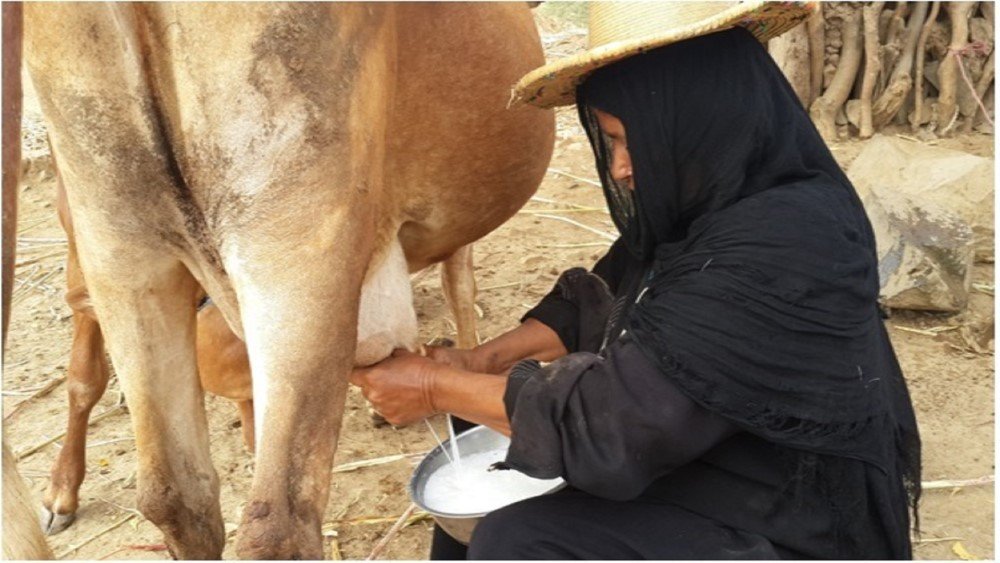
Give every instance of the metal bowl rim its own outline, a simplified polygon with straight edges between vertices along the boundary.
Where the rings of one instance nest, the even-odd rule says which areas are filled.
[[[471,519],[480,518],[501,507],[488,511],[477,513],[468,513],[460,514],[443,512],[430,509],[418,497],[414,488],[416,482],[416,478],[426,464],[444,454],[442,449],[451,443],[451,437],[427,453],[419,464],[414,468],[407,487],[407,491],[413,503],[419,508],[436,517],[459,519]],[[477,426],[456,435],[455,439],[458,440],[464,436],[481,431],[487,431],[499,434],[499,432],[485,426]],[[566,481],[560,477],[558,482],[550,489],[535,496],[541,496],[553,493],[567,486]]]

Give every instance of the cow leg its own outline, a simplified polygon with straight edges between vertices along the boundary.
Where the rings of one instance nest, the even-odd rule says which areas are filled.
[[[85,476],[86,466],[86,434],[90,412],[106,391],[109,375],[101,329],[93,309],[81,269],[66,192],[57,162],[53,159],[57,185],[57,209],[59,220],[68,238],[68,253],[66,267],[66,301],[72,311],[74,331],[67,375],[67,389],[69,408],[66,437],[51,470],[50,483],[43,499],[42,527],[49,536],[64,530],[74,521],[79,499],[79,489]]]
[[[79,490],[85,475],[86,467],[85,455],[87,426],[91,411],[105,392],[109,377],[109,369],[105,360],[104,344],[100,326],[92,313],[74,309],[73,315],[74,331],[72,347],[67,376],[67,387],[69,398],[69,411],[66,438],[52,468],[50,484],[44,496],[43,527],[47,535],[61,532],[73,522],[79,501]]]
[[[442,285],[446,300],[456,320],[458,347],[464,349],[471,349],[478,345],[478,337],[476,329],[477,318],[475,308],[476,287],[473,266],[473,247],[471,243],[458,249],[454,254],[444,261],[442,269]]]
[[[79,489],[85,476],[86,466],[86,434],[90,413],[105,392],[109,377],[101,328],[94,313],[80,267],[71,221],[63,187],[57,169],[59,217],[68,236],[67,285],[66,300],[73,313],[74,331],[67,375],[67,386],[69,408],[66,438],[51,471],[50,483],[43,500],[42,526],[47,534],[55,534],[67,528],[74,520],[79,500]]]
[[[219,482],[209,455],[207,424],[201,387],[198,380],[195,347],[195,308],[199,287],[187,269],[179,261],[162,262],[162,254],[152,252],[144,256],[136,246],[129,271],[103,266],[85,270],[89,289],[107,340],[107,345],[123,388],[131,415],[138,453],[137,506],[141,513],[164,533],[166,546],[176,559],[209,559],[221,557],[225,536],[219,503]]]
[[[360,287],[366,268],[371,235],[355,225],[336,232],[329,239],[337,241],[337,249],[300,246],[269,251],[265,255],[243,256],[226,264],[238,294],[253,379],[255,431],[255,467],[253,483],[238,532],[237,554],[244,559],[323,559],[321,520],[327,504],[333,459],[346,398],[347,378],[355,357]],[[302,269],[301,264],[328,265]]]
[[[254,414],[253,399],[236,402],[240,412],[242,435],[245,447],[251,454],[255,451],[254,428]]]

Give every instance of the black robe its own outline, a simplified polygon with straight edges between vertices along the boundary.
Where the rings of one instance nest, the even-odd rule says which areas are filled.
[[[835,521],[843,510],[830,506],[820,482],[803,473],[825,462],[823,458],[766,441],[692,401],[654,366],[627,336],[610,345],[602,356],[595,355],[604,334],[604,323],[612,312],[612,296],[601,291],[615,291],[643,270],[620,241],[593,267],[593,276],[578,268],[564,273],[555,288],[523,317],[538,320],[555,330],[571,355],[549,366],[549,378],[539,378],[541,365],[527,360],[513,368],[504,399],[514,430],[514,444],[505,464],[533,475],[560,475],[576,488],[604,498],[627,500],[641,496],[658,498],[731,527],[762,535],[777,545],[804,558],[835,559],[849,558],[910,559],[907,521],[899,521],[899,505],[906,502],[883,471],[857,459],[846,462],[851,484],[863,493],[863,503],[850,508],[862,534],[851,538],[837,537]],[[727,554],[720,550],[716,558],[725,559]]]

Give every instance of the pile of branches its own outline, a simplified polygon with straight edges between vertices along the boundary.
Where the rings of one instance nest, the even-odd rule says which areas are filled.
[[[994,100],[994,2],[825,2],[807,22],[769,43],[769,51],[781,67],[824,138],[830,140],[856,135],[863,139],[888,126],[908,126],[923,139],[976,130],[992,132]]]

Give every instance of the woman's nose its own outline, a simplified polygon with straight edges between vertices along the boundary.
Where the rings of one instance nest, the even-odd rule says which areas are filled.
[[[613,156],[611,171],[612,178],[617,182],[625,184],[631,189],[632,187],[632,174],[633,174],[631,162],[627,152],[619,149]]]

